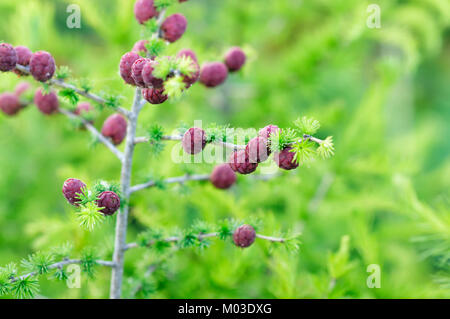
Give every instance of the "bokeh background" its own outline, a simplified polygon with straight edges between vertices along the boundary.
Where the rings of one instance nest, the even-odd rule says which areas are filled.
[[[239,219],[259,218],[262,223],[260,232],[268,235],[290,230],[302,233],[299,253],[293,253],[260,241],[245,251],[218,240],[205,250],[191,249],[162,254],[140,248],[126,254],[124,297],[143,297],[142,293],[133,294],[134,287],[149,265],[154,265],[152,298],[450,298],[450,29],[450,3],[446,0],[313,1],[291,0],[262,1],[258,0],[191,0],[170,8],[169,13],[181,12],[189,19],[187,33],[166,51],[172,55],[182,48],[194,48],[201,62],[220,59],[231,45],[243,46],[249,55],[249,62],[242,72],[230,76],[225,85],[211,91],[196,83],[180,100],[145,108],[140,119],[141,134],[148,125],[159,124],[169,133],[182,121],[192,124],[195,119],[246,128],[259,128],[271,123],[288,128],[298,116],[313,116],[322,123],[319,137],[334,136],[336,157],[305,164],[292,173],[267,181],[239,177],[237,186],[228,191],[219,191],[207,182],[147,190],[133,196],[128,239],[134,241],[138,232],[150,227],[185,228],[198,219],[213,223],[230,216]],[[94,245],[107,259],[113,250],[114,217],[90,233],[81,229],[61,193],[62,182],[69,177],[79,178],[90,184],[99,179],[118,181],[120,165],[103,145],[92,146],[90,134],[74,130],[63,115],[44,117],[31,105],[15,117],[0,116],[0,265],[18,261],[37,250],[46,250],[65,242],[73,243],[76,251]],[[112,0],[2,0],[0,4],[0,40],[51,52],[59,65],[69,65],[75,78],[89,78],[96,92],[116,92],[123,96],[122,105],[132,102],[133,88],[124,85],[118,74],[119,59],[143,33],[133,16],[134,1]],[[179,165],[171,162],[170,153],[173,143],[159,156],[153,156],[147,146],[138,146],[134,166],[133,184],[145,181],[149,175],[164,177],[179,175],[188,170],[199,173],[211,172],[212,164]],[[82,289],[69,289],[62,283],[41,279],[41,296],[53,298],[108,298],[110,269],[99,269],[95,279],[82,278]],[[81,5],[82,29],[68,29],[66,7],[73,3]],[[371,29],[366,26],[367,7],[372,2],[381,7],[381,29]],[[378,264],[381,269],[381,288],[371,290],[366,284],[369,264]],[[0,74],[0,91],[11,91],[20,80],[13,74]],[[96,121],[97,128],[111,112],[105,109]]]

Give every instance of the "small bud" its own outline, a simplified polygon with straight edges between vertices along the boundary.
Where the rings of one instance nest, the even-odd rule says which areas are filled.
[[[5,43],[1,43],[0,46],[0,71],[5,72],[13,70],[16,66],[18,59],[17,53],[16,52],[14,48],[9,44]]]
[[[99,211],[101,212],[105,215],[113,215],[120,207],[120,199],[118,195],[115,192],[111,191],[106,191],[101,193],[98,197],[97,204],[98,207],[103,207],[103,209]]]
[[[182,146],[186,153],[191,154],[196,154],[202,151],[206,145],[206,142],[205,131],[199,128],[193,127],[188,130],[184,135],[182,139]]]
[[[181,14],[176,13],[170,16],[165,19],[161,26],[162,35],[164,39],[170,42],[174,42],[178,40],[184,33],[186,29],[187,25],[187,21],[185,17]]]
[[[46,115],[50,115],[58,111],[59,105],[59,103],[58,98],[56,94],[53,90],[49,92],[50,93],[44,95],[42,91],[43,90],[39,88],[38,90],[37,88],[34,98],[34,102],[35,104],[42,113]]]
[[[234,72],[240,70],[245,63],[246,59],[246,56],[242,49],[238,47],[232,47],[227,53],[225,57],[225,63],[228,68],[229,72]]]
[[[36,80],[41,82],[45,82],[52,78],[54,74],[56,68],[55,61],[52,55],[45,51],[39,51],[34,53],[30,60],[29,67],[30,65],[30,73]]]
[[[103,136],[111,138],[113,144],[117,145],[121,143],[126,136],[127,126],[127,121],[122,115],[118,114],[113,114],[105,120],[101,132]]]
[[[293,148],[289,147],[286,147],[280,152],[274,153],[274,160],[281,169],[287,170],[291,170],[296,168],[300,165],[295,161],[294,160],[295,152],[293,152],[289,151]]]
[[[239,227],[238,227],[233,234],[233,240],[236,246],[243,248],[244,248],[248,247],[254,243],[256,237],[256,233],[253,227],[249,225],[243,225]]]
[[[200,73],[200,82],[204,84],[207,87],[214,87],[219,85],[223,83],[226,79],[228,75],[228,70],[224,63],[218,62],[212,62],[210,63],[205,63],[202,67]]]
[[[236,175],[234,171],[232,170],[228,164],[221,164],[216,166],[211,174],[210,180],[213,185],[217,188],[222,189],[227,189],[231,187],[236,181]]]
[[[79,197],[82,193],[82,189],[86,187],[86,186],[82,181],[78,179],[70,178],[65,181],[63,185],[62,192],[64,196],[71,205],[78,206],[80,201]]]

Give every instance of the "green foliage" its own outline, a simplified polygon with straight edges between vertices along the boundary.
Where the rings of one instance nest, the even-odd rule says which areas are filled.
[[[159,124],[155,124],[150,126],[148,130],[147,129],[148,145],[150,146],[151,152],[150,154],[153,156],[157,156],[158,155],[164,150],[165,144],[161,139],[162,139],[164,132],[162,126],[158,125]]]
[[[79,97],[75,90],[68,88],[63,89],[59,90],[59,96],[60,96],[68,101],[70,104],[75,105],[79,102]]]
[[[233,220],[225,219],[219,223],[217,228],[218,236],[221,240],[226,240],[230,238],[232,236],[234,231],[238,226],[237,222]]]
[[[51,91],[51,85],[49,83],[45,82],[44,82],[42,83],[41,84],[42,94],[44,95],[48,95]]]
[[[94,186],[93,191],[90,191],[86,188],[82,188],[82,194],[78,194],[79,204],[77,207],[76,213],[76,217],[81,227],[87,230],[92,231],[96,225],[102,223],[106,217],[100,211],[105,207],[98,207],[96,202],[100,193],[107,190],[113,190],[120,196],[119,186],[116,184],[109,184],[103,181],[99,181]]]
[[[304,139],[300,142],[299,142],[292,144],[292,148],[290,151],[295,153],[294,160],[298,163],[304,163],[309,161],[313,159],[316,154],[316,152],[315,143],[314,143],[307,139]]]
[[[100,180],[96,182],[92,188],[92,194],[89,201],[94,201],[98,199],[98,197],[102,192],[109,191],[115,192],[122,200],[122,197],[120,185],[118,182],[109,182],[102,180]]]
[[[89,231],[94,231],[95,226],[103,222],[105,218],[104,214],[99,211],[105,207],[98,207],[95,202],[89,202],[83,205],[80,205],[76,213],[77,219],[81,227]]]
[[[286,239],[282,244],[278,244],[280,245],[288,251],[294,253],[298,253],[298,252],[300,248],[301,241],[300,240],[301,235],[300,233],[292,234],[288,233],[284,235],[281,235],[282,238],[286,238]]]
[[[341,238],[339,249],[336,253],[330,253],[328,257],[328,269],[330,274],[333,279],[338,279],[345,275],[345,274],[355,266],[349,262],[350,251],[349,253],[350,247],[350,238],[347,234]]]
[[[85,78],[82,78],[78,80],[78,85],[84,92],[89,93],[92,89],[91,83],[90,83],[89,79]]]
[[[31,277],[27,277],[22,279],[20,278],[13,282],[11,290],[12,294],[16,296],[16,298],[21,299],[26,299],[34,297],[39,291],[39,284],[37,280],[35,280]]]
[[[286,128],[288,129],[283,129],[279,131],[276,133],[272,133],[269,138],[269,142],[272,152],[277,152],[282,150],[287,147],[292,143],[296,141],[300,138],[297,131],[290,128]]]
[[[219,125],[215,123],[211,123],[205,130],[207,143],[211,143],[216,141],[220,141],[225,142],[228,140],[233,140],[233,135],[229,133],[234,130],[230,129],[230,125],[229,124],[225,125]]]
[[[59,80],[63,81],[70,77],[71,75],[71,71],[69,67],[67,66],[58,66],[55,73],[55,77]]]
[[[103,92],[102,91],[101,96],[105,101],[105,106],[115,109],[119,107],[120,105],[120,101],[122,97],[119,95]]]
[[[154,5],[158,11],[165,9],[169,7],[175,3],[176,3],[176,0],[155,0],[154,3]]]
[[[162,57],[157,57],[155,60],[154,69],[152,73],[154,77],[162,79],[166,79],[166,78],[174,69],[175,63],[173,59],[169,57],[164,56]]]
[[[176,99],[180,97],[182,95],[184,88],[185,90],[186,85],[183,81],[183,78],[180,76],[175,76],[165,81],[164,85],[165,91],[164,91],[167,96],[172,99]]]
[[[182,39],[166,50],[169,55],[184,47],[193,48],[201,61],[220,60],[227,47],[237,44],[255,53],[239,74],[230,74],[225,84],[211,91],[196,83],[183,98],[142,112],[139,124],[159,123],[169,134],[180,120],[190,123],[180,129],[181,134],[197,119],[235,127],[261,127],[270,124],[296,129],[292,122],[301,113],[321,121],[321,129],[313,135],[324,141],[329,134],[334,136],[336,156],[265,181],[239,175],[237,184],[229,191],[220,191],[207,184],[189,183],[189,195],[154,188],[133,194],[128,240],[143,229],[185,227],[200,219],[213,223],[227,217],[243,219],[256,215],[264,221],[263,235],[276,235],[279,228],[302,232],[301,255],[285,254],[284,245],[257,239],[253,247],[243,250],[218,240],[200,255],[187,250],[178,252],[164,265],[158,265],[148,280],[157,284],[151,298],[444,298],[450,296],[448,255],[449,179],[449,64],[448,32],[450,12],[447,0],[379,1],[382,11],[382,29],[370,29],[365,26],[367,4],[356,0],[345,0],[337,2],[284,0],[264,2],[230,0],[225,2],[192,1],[169,9],[180,9],[188,18],[189,27]],[[84,180],[118,178],[118,162],[106,149],[86,147],[88,133],[72,131],[62,118],[44,118],[28,107],[13,119],[0,114],[0,131],[3,152],[0,158],[0,259],[4,263],[25,257],[31,249],[38,251],[75,238],[75,253],[89,245],[98,245],[110,253],[114,223],[112,218],[92,232],[85,232],[70,217],[73,208],[63,204],[59,186],[68,176],[80,176]],[[78,76],[90,79],[97,89],[124,95],[123,106],[129,107],[134,89],[125,85],[116,71],[120,56],[131,49],[143,29],[133,18],[132,2],[119,0],[78,0],[83,12],[83,28],[76,32],[68,30],[60,13],[62,1],[2,0],[0,32],[5,41],[29,46],[33,51],[44,49],[54,54],[58,64],[67,62]],[[108,298],[110,269],[98,269],[96,281],[80,289],[68,289],[63,285],[42,279],[41,293],[50,298]],[[164,176],[176,176],[184,173],[186,165],[192,173],[209,173],[215,164],[176,165],[171,161],[152,158],[148,149],[142,145],[136,148],[134,182],[150,167]],[[124,275],[140,284],[149,265],[177,248],[172,244],[161,255],[153,249],[127,252]],[[326,251],[338,252],[341,237],[351,235],[348,263],[355,265],[337,280],[332,288]],[[382,286],[378,289],[366,288],[367,264],[381,264]],[[11,91],[19,81],[32,78],[3,72],[0,76],[0,92]],[[161,158],[170,159],[173,142],[168,142]],[[103,109],[99,119],[105,118],[112,110]],[[20,28],[11,28],[10,21],[20,21]],[[276,17],[276,23],[267,23],[267,17]],[[408,183],[397,181],[400,174]],[[139,291],[134,297],[147,297]]]
[[[13,262],[11,262],[4,267],[0,267],[0,273],[2,273],[8,277],[9,278],[14,277],[16,276],[18,272],[17,269],[17,265]]]
[[[320,143],[319,147],[316,150],[317,154],[324,159],[329,158],[334,155],[334,147],[333,140],[332,136],[330,136],[328,137]]]
[[[327,137],[324,141],[313,137],[312,134],[316,134],[320,127],[320,123],[315,119],[306,117],[304,116],[294,121],[295,129],[289,128],[283,129],[274,134],[273,132],[269,138],[269,142],[272,152],[277,152],[289,147],[293,148],[289,151],[296,153],[293,160],[299,163],[305,163],[311,161],[317,156],[318,156],[324,159],[328,158],[334,155],[334,145],[332,136]]]
[[[295,122],[294,120],[294,124],[300,133],[300,135],[309,134],[307,135],[312,135],[316,133],[319,129],[320,128],[320,124],[318,120],[304,116],[300,118],[298,118]]]
[[[175,234],[169,235],[164,231],[157,229],[149,229],[139,234],[137,240],[137,244],[141,247],[149,247],[161,254],[173,245],[179,249],[194,248],[203,249],[209,247],[211,243],[211,238],[217,237],[222,240],[229,240],[232,236],[236,228],[246,223],[233,219],[225,219],[216,224],[209,223],[204,221],[198,220],[193,223],[191,227],[181,231],[175,232]],[[299,234],[290,235],[289,233],[285,235],[283,242],[275,242],[273,243],[285,246],[286,250],[293,252],[297,252],[299,247]],[[248,224],[258,231],[261,226],[261,220],[254,217],[249,219]]]
[[[1,269],[0,270],[0,296],[2,296],[8,294],[12,286],[11,285],[10,280],[10,276],[8,276],[7,272]]]
[[[80,258],[81,262],[82,271],[86,273],[90,278],[94,278],[94,276],[96,271],[97,261],[98,257],[95,249],[93,248],[87,247],[89,248],[85,248],[82,252],[81,259]]]
[[[48,253],[38,252],[36,253],[31,255],[26,259],[22,260],[21,266],[24,268],[29,272],[34,272],[40,275],[45,274],[49,272],[49,268],[48,268],[53,262],[54,261],[53,256]]]
[[[148,52],[149,53],[141,52],[141,55],[146,56],[150,56],[150,57],[162,55],[160,54],[165,50],[166,46],[166,44],[162,39],[158,38],[153,38],[147,41],[150,41],[144,45],[146,48]]]
[[[67,243],[54,247],[48,252],[39,252],[31,254],[20,263],[25,273],[20,276],[17,267],[13,262],[4,267],[0,267],[0,296],[6,295],[21,299],[33,298],[40,290],[39,277],[47,274],[51,274],[48,279],[54,279],[64,281],[68,279],[68,275],[65,270],[64,265],[74,264],[80,264],[82,269],[90,278],[94,277],[97,264],[98,256],[95,250],[91,248],[87,248],[83,249],[80,260],[70,260],[69,257],[73,248],[71,244]]]
[[[184,56],[176,58],[174,68],[180,72],[180,73],[189,77],[190,76],[195,72],[196,72],[196,67],[194,63],[194,61],[192,61],[191,57],[182,55]]]
[[[151,36],[155,33],[157,32],[159,27],[157,22],[155,18],[149,20],[144,23],[145,29],[146,37],[150,37]]]

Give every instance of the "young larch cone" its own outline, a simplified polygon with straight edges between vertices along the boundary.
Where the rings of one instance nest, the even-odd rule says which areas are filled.
[[[56,67],[54,58],[51,54],[45,51],[38,51],[32,55],[29,65],[31,74],[36,80],[41,82],[45,82],[52,78],[55,72]]]
[[[166,101],[168,97],[164,92],[164,88],[159,89],[151,88],[147,88],[149,89],[144,89],[142,90],[142,94],[145,100],[146,100],[151,104],[160,104]]]
[[[82,193],[82,189],[86,187],[86,186],[82,181],[78,179],[70,178],[65,181],[63,185],[62,192],[67,201],[68,201],[71,205],[78,206],[80,201],[79,197]]]
[[[98,207],[103,207],[103,209],[99,211],[101,212],[105,215],[113,215],[120,207],[120,199],[118,195],[115,192],[111,191],[106,191],[101,193],[98,197],[97,204]]]
[[[243,248],[244,248],[248,247],[254,243],[256,237],[256,233],[253,227],[249,225],[243,225],[239,227],[238,227],[233,234],[233,240],[236,246]]]
[[[249,157],[249,161],[253,163],[259,163],[265,161],[269,157],[270,153],[270,151],[268,147],[268,141],[265,137],[257,136],[249,141],[246,147],[246,151]]]
[[[221,164],[216,166],[211,174],[210,179],[211,183],[217,188],[222,189],[227,189],[231,187],[236,181],[236,175],[234,171],[230,168],[229,164]]]
[[[276,152],[274,155],[274,160],[281,169],[287,170],[291,170],[296,168],[300,165],[295,161],[294,160],[295,152],[291,152],[292,148],[290,147],[286,147],[280,152]]]
[[[237,150],[232,153],[230,157],[229,164],[232,170],[241,174],[249,174],[255,171],[258,165],[259,164],[250,162],[248,154],[245,150]]]
[[[0,71],[5,72],[13,70],[16,66],[18,59],[18,57],[14,47],[9,44],[5,43],[1,43],[0,46]]]
[[[196,154],[202,151],[206,145],[206,140],[205,131],[199,128],[193,127],[188,130],[184,135],[182,139],[182,146],[186,153],[191,154]]]
[[[118,145],[122,142],[126,135],[127,127],[127,122],[125,118],[120,114],[113,114],[105,120],[101,132],[103,136],[108,137],[112,140],[113,144]]]
[[[35,93],[34,100],[35,105],[36,105],[41,112],[46,115],[50,115],[58,111],[59,107],[59,103],[58,98],[55,92],[52,90],[46,94],[43,93],[42,89],[39,88]]]
[[[1,94],[0,95],[0,109],[7,115],[11,116],[17,114],[21,109],[22,108],[20,103],[19,98],[16,94],[6,92]]]
[[[162,35],[164,39],[170,42],[174,42],[178,40],[184,33],[186,29],[187,25],[187,21],[185,17],[181,14],[176,13],[170,16],[165,19],[161,26]]]
[[[154,5],[154,1],[152,0],[137,0],[134,7],[134,12],[136,20],[141,24],[143,24],[150,19],[157,16],[159,14],[158,13]]]
[[[228,68],[229,72],[234,72],[240,70],[245,63],[246,59],[246,56],[242,49],[238,47],[232,47],[226,54],[225,59],[225,63]]]
[[[215,87],[223,83],[226,79],[228,75],[228,70],[224,63],[218,62],[212,62],[210,63],[205,63],[202,67],[200,73],[200,82],[204,84],[207,87]]]
[[[136,85],[134,80],[132,76],[132,67],[135,61],[139,59],[140,57],[138,53],[134,52],[126,52],[122,57],[119,66],[119,71],[121,76],[125,82],[131,85]]]

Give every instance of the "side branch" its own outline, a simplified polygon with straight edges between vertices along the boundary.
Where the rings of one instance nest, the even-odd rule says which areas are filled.
[[[309,140],[318,144],[322,144],[324,141],[313,136],[305,134],[302,138],[296,141],[287,144],[289,145],[298,144],[296,143],[301,143],[305,140]]]
[[[231,143],[220,141],[215,141],[210,143],[220,145],[233,149],[245,149],[247,145],[239,145]],[[166,141],[178,141],[182,140],[182,136],[176,136],[178,135],[170,136],[166,135],[161,137],[161,140]],[[147,137],[136,137],[134,143],[136,144],[143,143],[147,143],[151,140]]]
[[[83,262],[79,259],[67,259],[50,265],[46,268],[49,270],[60,268],[61,268],[67,265],[74,264],[80,264]],[[11,283],[15,282],[19,280],[23,280],[34,276],[39,275],[39,273],[35,271],[23,275],[18,277],[15,277],[11,278]],[[96,264],[103,266],[110,267],[115,267],[115,266],[114,262],[110,261],[98,260],[97,259]]]
[[[256,234],[256,237],[261,239],[266,240],[271,242],[284,243],[288,240],[287,239]],[[198,234],[194,237],[201,241],[202,240],[208,238],[219,237],[219,233],[215,232],[211,233],[203,234]],[[184,238],[176,236],[171,236],[173,237],[168,237],[164,239],[158,240],[158,241],[162,241],[168,243],[174,243],[182,240]],[[125,250],[127,250],[140,247],[139,243],[133,242],[135,243],[130,243],[126,245]],[[150,247],[156,243],[157,241],[155,240],[149,242],[146,246],[146,247]]]
[[[100,133],[93,125],[81,117],[71,112],[64,109],[60,109],[59,112],[67,116],[68,118],[73,119],[81,120],[82,124],[86,127],[86,129],[90,131],[92,135],[93,135],[108,148],[109,148],[112,153],[122,162],[123,162],[124,158],[123,153],[117,149],[115,145],[111,143],[111,141]]]
[[[210,180],[210,174],[196,175],[191,175],[187,174],[182,176],[177,177],[173,177],[162,180],[162,184],[163,183],[169,184],[178,183],[182,184],[188,181],[201,181]],[[158,185],[158,181],[152,180],[147,182],[133,186],[130,190],[130,193],[132,193],[148,188],[154,187]],[[257,180],[267,181],[273,178],[280,176],[280,173],[272,173],[274,174],[258,175],[254,175],[250,177]]]
[[[204,175],[185,175],[177,177],[168,178],[164,180],[163,179],[163,183],[171,184],[174,183],[184,183],[188,181],[199,181],[208,180],[210,179],[210,175],[206,174]],[[130,192],[131,193],[148,188],[156,186],[158,184],[157,181],[151,180],[151,181],[131,187]]]
[[[155,38],[160,38],[162,37],[161,30],[161,26],[163,22],[166,13],[166,9],[164,8],[159,14],[157,18],[156,24],[157,26],[157,30],[153,33],[152,37]]]
[[[51,85],[57,86],[64,89],[69,89],[74,91],[78,94],[91,100],[104,106],[107,106],[107,101],[103,98],[95,94],[90,93],[71,84],[70,84],[58,79],[54,78],[48,81]],[[17,64],[16,68],[22,72],[27,74],[31,74],[30,73],[29,67],[27,67]],[[120,113],[128,118],[130,114],[129,111],[121,107],[117,107],[116,110]]]

